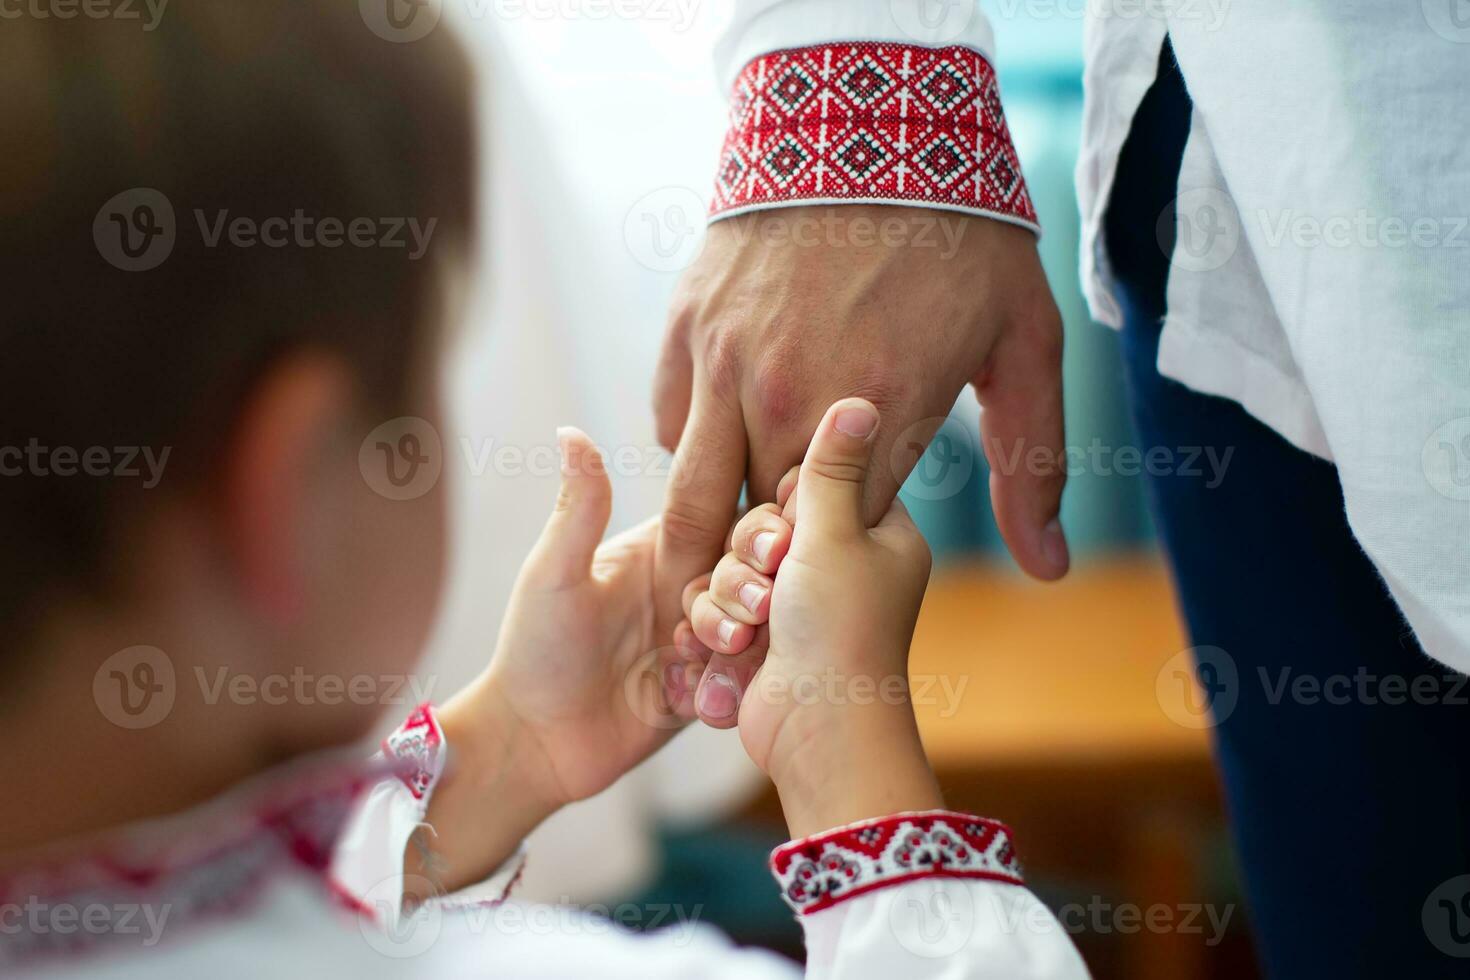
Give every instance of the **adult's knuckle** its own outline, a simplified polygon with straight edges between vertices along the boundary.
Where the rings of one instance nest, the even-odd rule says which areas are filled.
[[[794,421],[800,414],[804,404],[801,366],[788,352],[777,349],[764,353],[757,363],[754,376],[753,393],[756,411],[765,422],[778,424]]]
[[[703,365],[707,384],[712,394],[720,398],[735,399],[739,394],[744,367],[744,359],[739,338],[734,331],[727,328],[710,331],[703,352]]]
[[[900,403],[906,390],[911,392],[919,378],[904,378],[896,366],[889,364],[868,366],[852,380],[848,387],[850,396],[866,399],[882,412]]]
[[[680,551],[693,551],[707,548],[721,539],[720,518],[713,509],[692,499],[670,501],[661,517],[662,531],[666,542],[673,548]]]

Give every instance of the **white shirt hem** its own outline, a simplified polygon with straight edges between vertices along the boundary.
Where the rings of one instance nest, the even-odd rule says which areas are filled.
[[[1331,450],[1307,389],[1298,379],[1288,376],[1254,352],[1199,329],[1177,316],[1166,316],[1156,364],[1160,373],[1197,391],[1230,399],[1241,405],[1248,413],[1283,436],[1297,448],[1331,461]]]

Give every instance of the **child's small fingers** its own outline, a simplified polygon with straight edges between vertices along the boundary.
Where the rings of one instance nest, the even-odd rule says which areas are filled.
[[[732,537],[732,553],[752,568],[766,575],[775,575],[789,548],[793,529],[781,516],[775,504],[767,504],[750,512],[736,527]]]
[[[732,525],[725,541],[725,552],[736,551],[736,543],[745,533],[742,528],[763,522],[765,518],[759,515],[774,515],[778,517],[781,512],[778,505],[770,503],[760,505],[746,512]],[[747,526],[747,521],[753,523]]]
[[[686,619],[674,628],[674,649],[659,652],[653,667],[659,680],[659,691],[651,692],[641,684],[627,693],[638,700],[631,703],[637,716],[659,728],[677,727],[698,718],[696,694],[713,652],[696,639]]]
[[[712,654],[696,691],[694,702],[698,716],[709,726],[720,729],[732,728],[737,724],[740,705],[754,678],[765,660],[769,646],[769,629],[763,626],[754,632],[753,639],[744,651],[736,655]]]
[[[674,645],[680,656],[704,666],[713,652],[695,636],[690,620],[684,619],[676,626],[673,635]]]
[[[788,502],[791,495],[795,490],[799,482],[800,466],[796,465],[788,471],[778,484],[776,495],[776,505],[784,511],[788,509]]]
[[[729,616],[716,604],[706,591],[696,598],[689,618],[696,638],[716,653],[735,654],[744,651],[749,645],[754,635],[754,627],[741,622]]]
[[[765,622],[769,615],[769,597],[772,584],[771,579],[753,569],[732,552],[726,555],[717,566],[711,578],[708,593],[714,603],[730,618],[752,626]]]
[[[691,619],[694,602],[697,597],[708,589],[713,574],[707,573],[696,578],[686,585],[682,593],[681,600],[683,612],[686,619]]]
[[[797,513],[797,499],[799,495],[800,475],[801,470],[799,465],[790,470],[782,480],[777,493],[777,503],[781,509],[781,517],[789,524],[795,524]]]
[[[731,524],[730,529],[727,533],[724,542],[724,551],[728,552],[732,549],[735,530],[741,520],[742,520],[750,513],[751,508],[745,506],[742,500],[742,506],[736,511],[735,519]]]

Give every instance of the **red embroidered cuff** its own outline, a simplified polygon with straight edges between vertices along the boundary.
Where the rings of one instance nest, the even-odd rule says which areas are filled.
[[[1003,114],[994,70],[983,56],[965,47],[930,48],[898,43],[831,43],[780,51],[753,59],[737,77],[731,101],[731,124],[723,148],[711,212],[712,217],[795,203],[905,203],[977,213],[1040,230]]]
[[[1010,829],[997,821],[957,812],[931,811],[900,814],[856,823],[782,846],[773,851],[770,863],[787,903],[799,914],[811,914],[872,890],[921,878],[934,876],[990,879],[1023,885],[1020,866],[1013,849]]]
[[[442,771],[443,766],[442,735],[431,704],[425,703],[417,708],[402,725],[382,742],[382,753],[392,764],[396,773],[408,787],[416,800],[423,800]]]

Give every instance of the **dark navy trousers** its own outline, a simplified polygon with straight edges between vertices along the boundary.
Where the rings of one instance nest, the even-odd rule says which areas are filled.
[[[1470,828],[1470,683],[1426,658],[1348,527],[1335,466],[1296,448],[1231,401],[1198,393],[1159,375],[1156,365],[1172,241],[1159,242],[1158,221],[1172,206],[1192,106],[1185,85],[1166,43],[1155,82],[1132,125],[1109,206],[1105,235],[1125,314],[1124,348],[1132,411],[1141,448],[1214,447],[1217,459],[1230,452],[1223,481],[1179,474],[1149,476],[1150,503],[1194,646],[1218,648],[1199,673],[1220,709],[1213,733],[1258,954],[1272,978],[1470,978],[1470,949],[1470,875]]]

